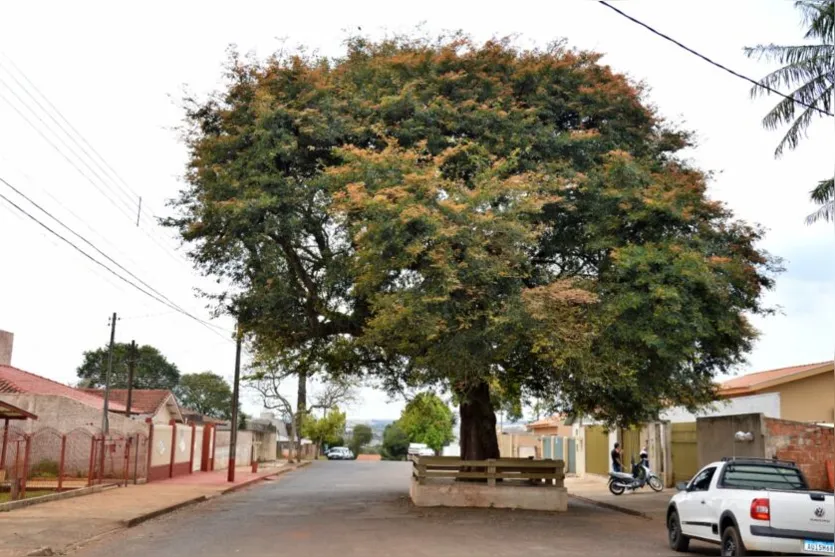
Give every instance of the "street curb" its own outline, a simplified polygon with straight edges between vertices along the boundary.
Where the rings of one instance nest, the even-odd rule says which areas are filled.
[[[131,528],[149,520],[174,512],[188,506],[194,505],[200,503],[234,492],[269,478],[273,478],[303,467],[307,465],[305,462],[297,466],[281,468],[274,473],[252,479],[217,493],[207,495],[203,495],[166,507],[119,522],[126,528]]]
[[[171,513],[188,506],[206,501],[210,498],[206,495],[203,495],[184,501],[137,516],[127,520],[119,521],[124,527],[129,528],[136,526],[142,523],[160,516]]]
[[[306,461],[290,466],[290,465],[283,467],[275,471],[274,473],[255,478],[229,488],[217,494],[212,496],[212,498],[221,495],[232,493],[240,490],[262,481],[275,478],[282,475],[307,466],[310,464],[310,461]]]
[[[0,503],[0,512],[6,512],[39,504],[60,500],[73,498],[95,493],[119,487],[122,487],[113,483],[106,485],[99,485],[74,489],[63,492],[46,495],[22,500]]]
[[[616,505],[615,505],[570,493],[567,495],[570,497],[598,507],[629,515],[634,516],[648,520],[653,520],[652,517],[643,512]]]

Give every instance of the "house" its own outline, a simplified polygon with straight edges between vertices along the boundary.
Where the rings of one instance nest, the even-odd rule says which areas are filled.
[[[566,417],[558,414],[546,418],[535,421],[527,425],[527,430],[536,435],[547,436],[553,436],[570,437],[572,434],[572,426],[566,424]]]
[[[828,361],[759,372],[733,378],[719,385],[718,392],[719,396],[726,399],[773,393],[780,394],[780,419],[800,422],[833,423],[835,416],[833,411],[835,398],[835,372],[832,361]]]
[[[32,373],[7,365],[0,365],[0,401],[10,404],[38,416],[37,428],[50,427],[61,433],[66,433],[76,429],[84,429],[90,432],[99,432],[102,424],[103,400],[96,396]],[[125,407],[116,401],[110,405],[109,424],[111,430],[127,434],[146,431],[147,427],[144,423],[124,417]],[[34,426],[34,422],[26,421],[24,426],[29,433]]]
[[[183,417],[184,423],[189,424],[202,425],[213,424],[211,425],[227,424],[228,421],[203,414],[195,410],[181,407],[180,412]]]
[[[143,422],[150,418],[151,422],[157,424],[168,424],[173,420],[177,423],[185,423],[184,417],[174,394],[170,390],[156,389],[132,389],[130,414]],[[112,408],[114,402],[120,410],[113,409],[121,414],[126,412],[128,389],[111,389],[109,393],[109,404]],[[104,389],[78,389],[103,401]]]

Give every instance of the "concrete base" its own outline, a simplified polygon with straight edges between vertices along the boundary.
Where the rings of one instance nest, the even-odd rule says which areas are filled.
[[[507,483],[493,487],[480,483],[458,482],[444,482],[419,484],[416,478],[411,479],[410,496],[413,503],[420,507],[458,507],[503,508],[566,512],[568,505],[568,496],[566,488],[549,486],[511,485]]]

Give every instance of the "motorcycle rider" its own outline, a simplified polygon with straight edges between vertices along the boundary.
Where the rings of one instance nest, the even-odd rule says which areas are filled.
[[[641,449],[640,456],[640,461],[641,465],[649,469],[650,467],[648,456],[648,452],[645,446]]]
[[[621,472],[623,468],[622,463],[621,457],[620,444],[616,442],[612,451],[611,452],[612,468],[613,472]]]

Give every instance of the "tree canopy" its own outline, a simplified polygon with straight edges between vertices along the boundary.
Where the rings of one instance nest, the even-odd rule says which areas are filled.
[[[257,60],[230,55],[226,87],[206,100],[187,99],[185,138],[190,152],[187,185],[175,203],[178,213],[166,223],[178,229],[200,269],[234,284],[236,294],[218,293],[217,304],[237,315],[248,334],[276,350],[310,350],[314,359],[333,372],[374,374],[391,391],[431,387],[451,390],[460,408],[462,456],[472,459],[497,457],[494,403],[518,409],[513,400],[536,396],[554,408],[628,425],[653,417],[666,405],[697,405],[714,398],[714,376],[742,362],[756,335],[746,316],[763,313],[761,293],[772,286],[778,263],[756,246],[763,232],[734,218],[728,209],[706,197],[707,176],[675,155],[688,144],[688,134],[669,127],[643,102],[643,88],[599,63],[600,55],[556,43],[543,50],[521,50],[506,39],[477,44],[461,35],[443,38],[398,37],[378,42],[352,37],[342,58],[328,59],[298,53]]]
[[[180,404],[185,407],[205,415],[223,419],[230,419],[232,410],[232,390],[224,378],[214,373],[206,372],[183,375],[174,391]]]
[[[408,402],[397,422],[400,428],[408,438],[409,442],[425,444],[440,455],[442,448],[455,439],[453,429],[456,421],[450,408],[443,400],[433,393],[421,393]]]
[[[175,364],[169,362],[163,354],[157,349],[148,345],[138,346],[135,354],[131,354],[131,345],[126,343],[114,343],[113,360],[110,384],[110,388],[121,389],[128,389],[128,362],[130,358],[135,358],[135,364],[133,388],[140,389],[160,389],[173,390],[177,385],[180,379],[180,372]],[[89,388],[104,388],[108,364],[108,346],[84,352],[82,364],[77,368],[77,374],[82,385]]]
[[[353,429],[350,443],[350,447],[356,456],[361,453],[362,448],[370,443],[373,438],[373,433],[369,425],[363,424],[357,424]]]
[[[317,418],[311,414],[306,414],[303,419],[301,432],[303,436],[311,440],[319,447],[326,445],[334,445],[342,440],[342,435],[345,429],[346,419],[346,414],[337,408],[333,408],[326,412],[323,417]]]
[[[383,440],[381,452],[382,458],[386,460],[403,460],[407,455],[410,442],[408,436],[402,429],[397,421],[396,421],[384,427]]]

